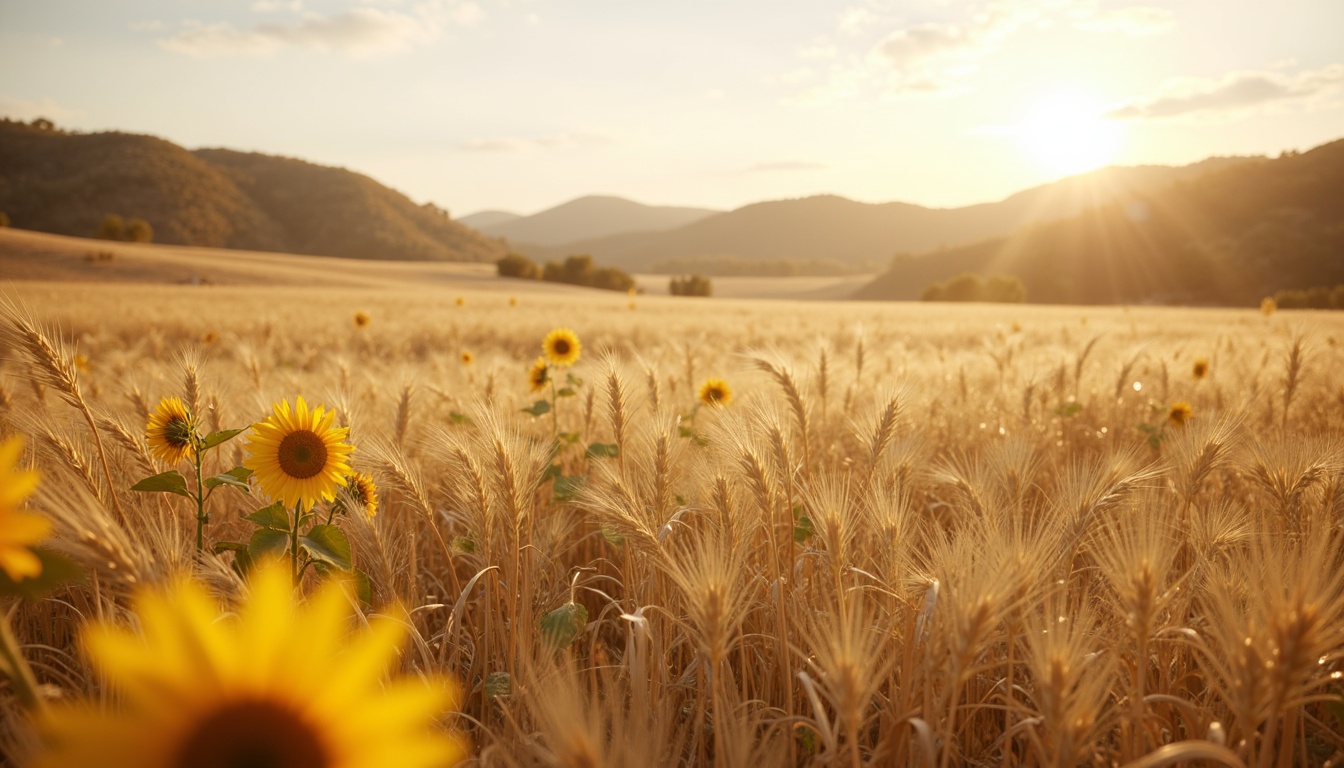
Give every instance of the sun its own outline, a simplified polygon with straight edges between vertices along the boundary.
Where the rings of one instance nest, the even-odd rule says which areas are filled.
[[[1096,169],[1114,162],[1122,142],[1122,132],[1118,123],[1105,117],[1106,110],[1099,100],[1086,94],[1072,93],[1059,93],[1042,98],[1034,103],[1015,127],[1015,133],[1022,147],[1041,165],[1052,172],[1063,175],[1076,174]]]

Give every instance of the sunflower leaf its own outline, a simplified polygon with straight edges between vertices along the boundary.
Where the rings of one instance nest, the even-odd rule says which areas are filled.
[[[562,397],[568,397],[575,396],[576,392],[573,388],[569,387],[565,387],[558,390],[557,396]]]
[[[354,582],[356,593],[362,603],[371,606],[373,598],[372,593],[372,584],[368,574],[358,568],[353,568]]]
[[[276,502],[243,518],[262,528],[288,533],[290,529],[290,519],[288,513],[281,502]]]
[[[84,575],[75,563],[62,555],[44,548],[37,547],[30,550],[41,562],[41,571],[39,575],[15,581],[8,576],[4,569],[0,569],[0,595],[22,597],[32,599],[38,598],[67,583],[80,579]]]
[[[587,447],[586,454],[586,458],[615,458],[619,456],[619,445],[612,443],[606,443],[594,442]]]
[[[483,685],[483,690],[487,699],[495,699],[500,697],[509,695],[511,691],[511,678],[508,672],[498,671],[500,672],[493,672],[486,676]]]
[[[553,496],[556,501],[572,501],[586,485],[586,478],[581,475],[570,476],[560,475],[553,480]]]
[[[586,608],[579,604],[570,602],[544,615],[540,621],[542,636],[552,649],[559,650],[566,648],[581,634],[587,623],[588,615]]]
[[[288,550],[289,538],[286,533],[268,528],[259,528],[253,534],[248,546],[248,555],[253,562],[272,558],[279,558]]]
[[[341,529],[333,525],[322,524],[313,526],[307,534],[299,537],[299,544],[314,560],[325,563],[344,571],[350,571],[353,566],[352,559],[353,555],[349,540]]]
[[[187,487],[186,479],[175,469],[143,479],[132,486],[131,490],[141,492],[161,492],[172,493],[190,498],[193,497]]]
[[[245,493],[250,493],[250,489],[245,479],[252,474],[252,470],[242,467],[237,467],[229,471],[205,479],[206,488],[214,488],[224,484],[237,488]]]
[[[202,441],[201,446],[204,451],[226,442],[247,429],[233,429],[215,432],[205,437]]]
[[[530,408],[520,409],[525,413],[529,413],[535,417],[539,417],[547,413],[551,410],[551,406],[549,402],[545,400],[538,400]]]

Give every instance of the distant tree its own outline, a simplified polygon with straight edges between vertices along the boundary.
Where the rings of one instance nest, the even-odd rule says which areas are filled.
[[[8,216],[4,211],[0,211],[0,228],[6,227],[10,227],[10,220]]]
[[[126,222],[123,236],[125,240],[132,242],[145,243],[149,243],[153,241],[153,229],[147,221],[138,218],[134,218]]]
[[[594,285],[594,266],[592,257],[588,255],[570,255],[563,262],[548,261],[542,270],[542,280],[573,285],[590,286]]]
[[[946,286],[942,283],[934,283],[927,286],[921,291],[920,300],[933,302],[946,300]]]
[[[510,253],[496,262],[499,277],[511,277],[527,279],[541,279],[541,271],[538,266],[525,256],[518,253]]]
[[[109,213],[105,215],[98,228],[96,234],[97,238],[108,240],[121,240],[125,239],[125,224],[121,216]]]
[[[1026,288],[1020,279],[1015,276],[1007,275],[991,275],[985,283],[984,294],[986,301],[1001,303],[1024,303],[1026,299]]]
[[[616,267],[604,267],[596,269],[593,273],[593,287],[606,290],[621,291],[628,291],[636,287],[636,280],[630,275]]]
[[[680,278],[672,277],[669,283],[669,292],[674,296],[699,296],[708,297],[712,295],[712,284],[709,278],[699,274],[694,274]]]
[[[1335,286],[1330,295],[1331,303],[1332,308],[1338,310],[1344,310],[1344,284]]]
[[[1307,307],[1313,309],[1331,309],[1331,290],[1324,287],[1314,287],[1306,290],[1306,295]]]
[[[980,276],[972,273],[962,273],[948,282],[945,290],[944,301],[970,302],[976,302],[985,300],[985,286]]]
[[[38,117],[31,121],[30,125],[37,130],[46,131],[54,131],[56,127],[53,121],[46,118]]]

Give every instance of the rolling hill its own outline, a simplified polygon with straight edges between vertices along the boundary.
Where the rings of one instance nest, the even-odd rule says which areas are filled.
[[[671,262],[698,263],[706,274],[713,274],[716,260],[726,263],[785,260],[830,264],[853,269],[877,269],[886,265],[893,255],[967,243],[1008,234],[1025,224],[1061,218],[1109,201],[1131,199],[1174,182],[1245,162],[1247,158],[1214,158],[1184,167],[1147,166],[1109,168],[1020,192],[998,202],[943,209],[898,202],[870,204],[830,195],[756,203],[663,232],[639,232],[567,243],[557,246],[514,244],[534,259],[558,258],[573,253],[591,254],[597,262],[636,271],[667,269]]]
[[[431,205],[417,205],[404,195],[352,171],[287,158],[214,149],[191,151],[156,137],[115,132],[85,134],[62,131],[53,127],[0,120],[0,206],[15,227],[76,236],[92,236],[106,213],[145,219],[153,226],[156,242],[356,258],[461,261],[488,261],[505,255],[504,244],[450,219],[447,213]]]
[[[720,212],[701,208],[646,205],[619,197],[605,196],[585,196],[532,215],[491,222],[478,218],[490,211],[470,216],[478,223],[472,224],[486,234],[507,239],[521,248],[558,246],[567,243],[630,233],[642,233],[673,229],[708,217]]]
[[[895,260],[890,268],[854,296],[867,299],[916,299],[925,286],[967,272],[1015,275],[1025,283],[1028,301],[1052,303],[1168,303],[1249,304],[1282,288],[1306,288],[1344,283],[1344,139],[1305,152],[1233,165],[1128,198],[1101,205],[1064,220],[1027,227],[1008,236]]]
[[[522,215],[506,211],[486,210],[459,217],[456,221],[479,231],[487,227],[506,223],[523,217]]]

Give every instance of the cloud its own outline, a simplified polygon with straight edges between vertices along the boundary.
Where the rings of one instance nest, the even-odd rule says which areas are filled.
[[[1270,71],[1248,71],[1234,72],[1217,79],[1189,78],[1171,81],[1159,88],[1156,96],[1128,104],[1109,113],[1109,117],[1121,119],[1174,119],[1190,117],[1224,119],[1237,117],[1263,108],[1288,102],[1311,102],[1337,92],[1344,84],[1344,65],[1336,64],[1321,69],[1304,71],[1294,74]]]
[[[1175,26],[1175,15],[1171,10],[1146,6],[1133,6],[1104,12],[1088,13],[1081,14],[1074,25],[1081,30],[1104,33],[1116,32],[1132,37],[1149,36],[1161,34],[1171,31]]]
[[[539,150],[553,150],[582,149],[605,146],[613,142],[607,137],[594,134],[572,133],[561,133],[532,137],[507,137],[475,138],[462,142],[460,149],[470,152],[510,153]]]
[[[82,110],[65,107],[48,98],[36,100],[13,99],[0,96],[0,116],[21,120],[31,120],[39,117],[49,119],[55,122],[81,117],[85,114]]]
[[[812,171],[826,169],[826,165],[822,163],[802,161],[779,161],[754,165],[740,170],[740,174],[754,174],[788,172]]]
[[[185,22],[176,34],[157,41],[163,49],[200,58],[230,56],[264,56],[289,48],[325,52],[336,52],[356,57],[367,57],[396,52],[420,44],[427,44],[438,38],[446,25],[471,26],[485,16],[479,6],[471,2],[447,4],[440,2],[427,2],[412,8],[409,12],[362,7],[331,15],[305,13],[294,22],[266,22],[247,27],[237,27],[228,23]],[[288,8],[298,8],[298,4],[262,2],[253,7],[266,12]]]

